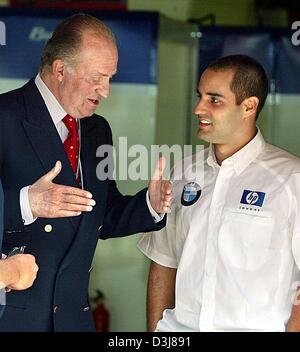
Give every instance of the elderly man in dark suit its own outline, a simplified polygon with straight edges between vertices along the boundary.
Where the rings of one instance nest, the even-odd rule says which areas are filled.
[[[56,29],[46,45],[41,61],[40,73],[23,87],[0,96],[0,169],[5,198],[3,252],[7,253],[14,247],[26,246],[25,252],[35,256],[39,269],[37,278],[30,290],[12,291],[7,295],[7,305],[0,323],[0,331],[93,331],[92,315],[88,300],[88,288],[90,268],[98,238],[118,237],[144,231],[157,230],[165,225],[164,213],[169,212],[171,197],[171,184],[162,180],[163,165],[158,163],[156,171],[156,178],[150,181],[149,187],[132,196],[121,195],[112,179],[98,180],[96,173],[97,160],[96,151],[99,145],[112,145],[111,131],[106,119],[94,114],[101,98],[109,97],[109,83],[117,68],[118,54],[113,33],[100,20],[88,15],[78,14],[64,20]]]

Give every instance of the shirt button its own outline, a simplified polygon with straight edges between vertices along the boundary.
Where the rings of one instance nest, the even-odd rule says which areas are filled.
[[[58,306],[56,304],[53,309],[53,312],[56,313],[58,308]]]
[[[44,230],[45,232],[50,233],[52,230],[52,225],[48,224],[46,226],[45,224]]]
[[[207,269],[205,272],[205,276],[208,277],[210,277],[212,275],[212,271]]]
[[[88,306],[86,307],[85,307],[82,309],[84,313],[85,312],[90,310],[90,307]]]

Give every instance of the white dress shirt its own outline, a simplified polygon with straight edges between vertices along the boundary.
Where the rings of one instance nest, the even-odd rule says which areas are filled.
[[[68,135],[68,130],[63,121],[62,120],[67,114],[57,100],[53,94],[46,85],[38,74],[35,79],[35,83],[46,105],[53,122],[63,143],[65,141]],[[33,217],[29,201],[28,193],[29,185],[20,190],[20,205],[22,217],[25,225],[28,225],[34,222],[37,219]],[[149,195],[147,191],[146,197],[146,201],[150,212],[153,218],[156,223],[163,219],[164,215],[160,215],[155,212],[150,203]],[[84,180],[80,161],[79,157],[79,167],[81,174],[81,182],[85,181]],[[80,137],[80,130],[79,135]]]
[[[204,177],[199,180],[189,176],[189,172],[196,160],[190,157],[185,179],[173,183],[174,199],[166,227],[158,232],[143,235],[137,247],[153,261],[161,265],[177,269],[174,309],[166,309],[156,327],[156,331],[284,331],[291,312],[292,300],[299,279],[300,257],[300,160],[284,151],[265,142],[259,130],[256,137],[237,153],[222,162],[220,167],[216,161],[213,145],[205,150],[202,165]],[[198,201],[183,204],[188,194],[183,193],[183,188],[190,182],[196,182],[201,190]]]

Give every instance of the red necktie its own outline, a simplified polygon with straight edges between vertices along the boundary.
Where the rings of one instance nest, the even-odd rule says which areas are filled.
[[[73,172],[74,172],[75,176],[77,176],[77,172],[79,155],[79,139],[77,127],[77,123],[75,119],[69,115],[66,115],[63,119],[63,121],[67,128],[69,132],[67,138],[64,143],[64,146],[70,162]],[[78,179],[80,179],[79,176]]]

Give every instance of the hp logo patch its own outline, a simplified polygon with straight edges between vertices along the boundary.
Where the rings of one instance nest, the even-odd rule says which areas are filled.
[[[248,190],[244,190],[243,193],[240,203],[242,204],[249,205],[253,205],[257,206],[262,207],[265,197],[265,193],[263,192],[254,191]]]
[[[197,183],[193,182],[190,182],[185,185],[184,186],[181,198],[181,204],[185,206],[189,206],[194,204],[199,198],[201,194],[201,189],[199,185]]]

